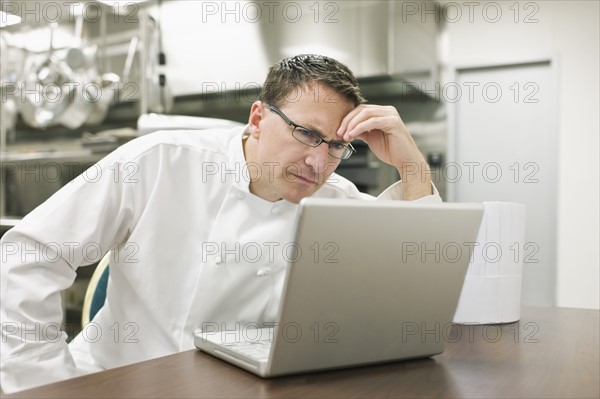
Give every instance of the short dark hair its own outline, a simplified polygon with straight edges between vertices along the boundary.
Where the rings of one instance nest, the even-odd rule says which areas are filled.
[[[327,86],[347,99],[356,106],[366,102],[360,91],[356,78],[348,67],[336,60],[325,56],[312,54],[303,54],[283,59],[269,68],[268,74],[259,96],[261,102],[278,106],[282,106],[285,99],[293,90],[316,82]]]

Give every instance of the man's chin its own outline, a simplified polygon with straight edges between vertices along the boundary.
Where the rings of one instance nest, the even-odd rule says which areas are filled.
[[[317,190],[318,189],[311,189],[313,190],[308,190],[296,191],[285,193],[282,195],[282,199],[295,204],[299,204],[300,201],[304,198],[312,196]]]

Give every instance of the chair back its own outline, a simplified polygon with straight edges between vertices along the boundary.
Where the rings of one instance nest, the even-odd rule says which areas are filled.
[[[101,309],[105,302],[109,273],[109,261],[111,252],[109,251],[102,259],[96,268],[88,285],[84,299],[82,315],[82,327],[86,326],[93,319],[97,312]]]

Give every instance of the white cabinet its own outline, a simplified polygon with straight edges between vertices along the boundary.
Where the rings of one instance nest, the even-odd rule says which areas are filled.
[[[186,1],[171,1],[163,3],[160,9],[160,19],[163,46],[166,56],[166,75],[172,94],[177,95],[222,92],[228,90],[240,90],[256,88],[263,83],[269,64],[261,35],[260,25],[253,14],[254,7],[247,1],[222,2]]]

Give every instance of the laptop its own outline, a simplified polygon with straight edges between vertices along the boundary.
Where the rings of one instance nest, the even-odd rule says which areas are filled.
[[[460,332],[452,322],[463,284],[483,214],[483,206],[479,204],[423,204],[400,201],[371,201],[308,198],[301,200],[295,224],[295,243],[304,256],[290,257],[276,321],[264,327],[239,331],[203,331],[195,334],[195,346],[199,349],[262,377],[267,377],[365,365],[432,356],[443,352],[445,343],[455,340]]]

